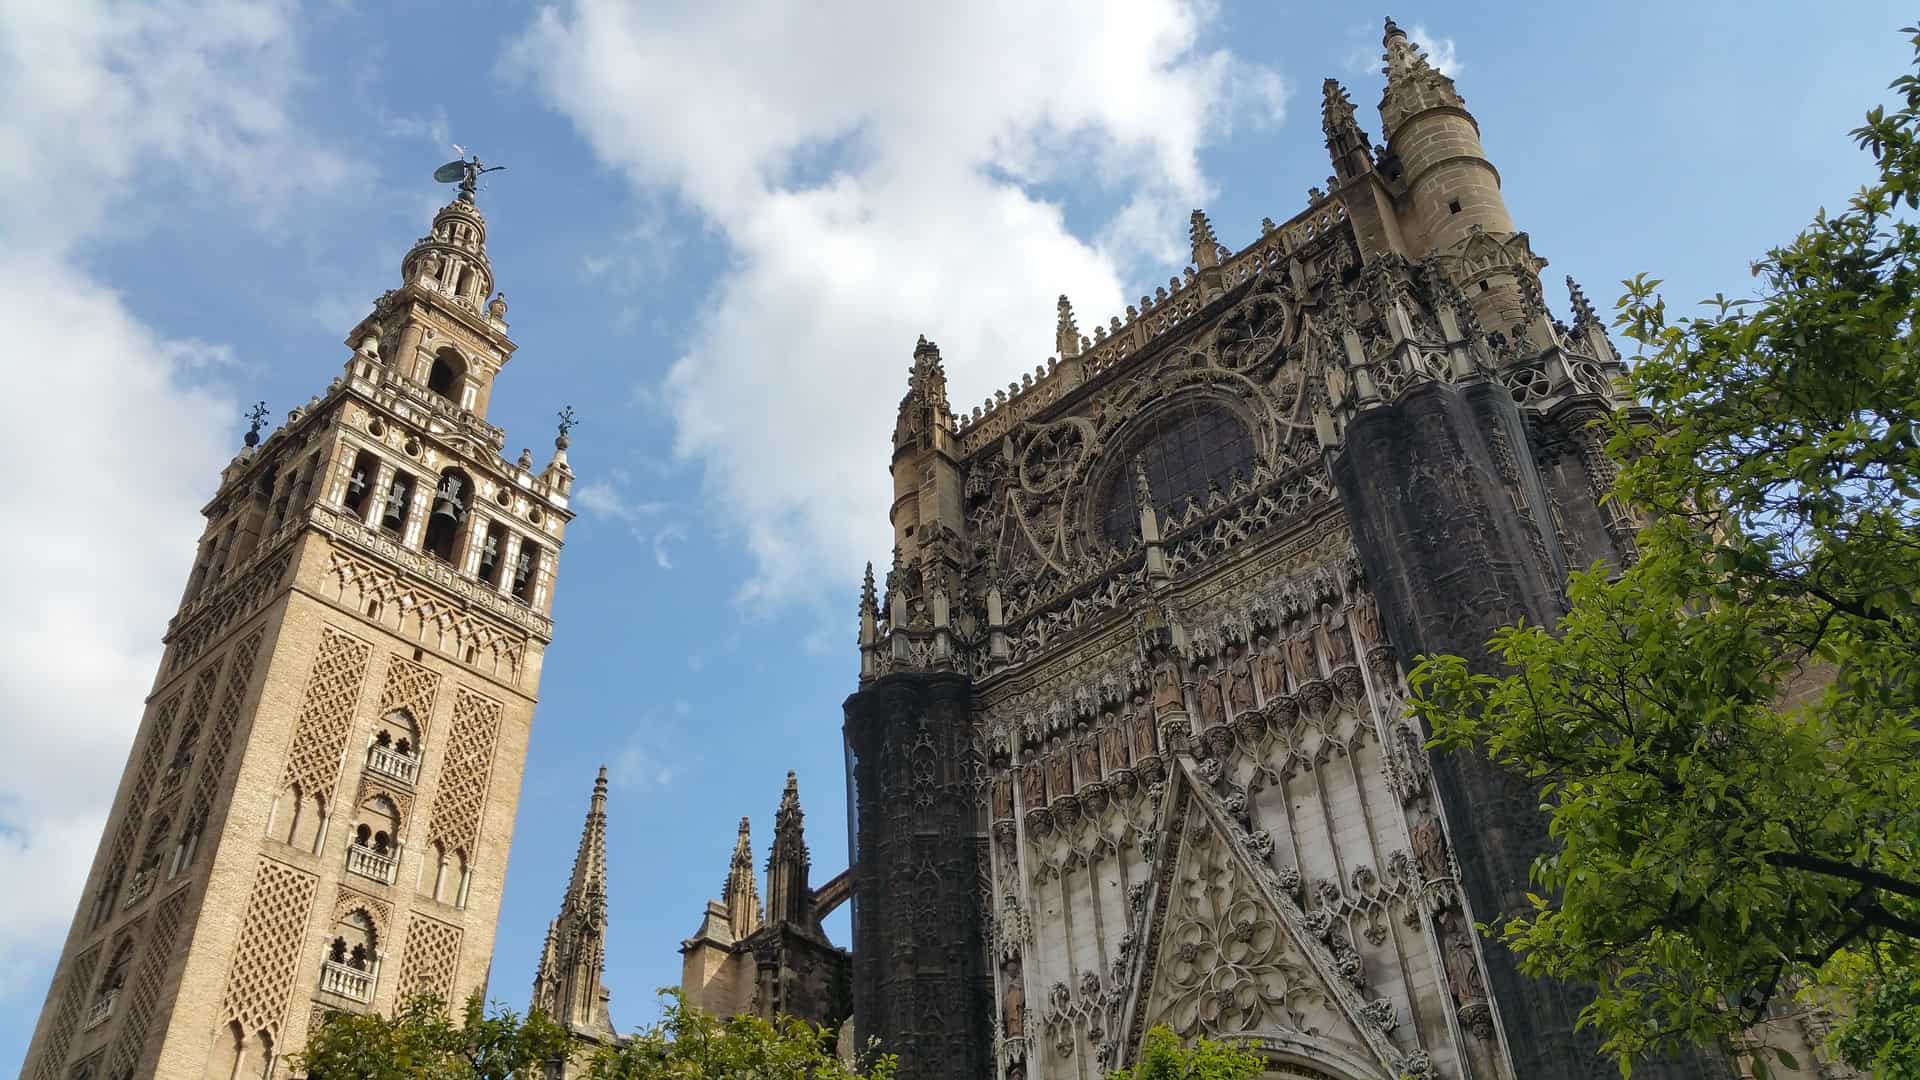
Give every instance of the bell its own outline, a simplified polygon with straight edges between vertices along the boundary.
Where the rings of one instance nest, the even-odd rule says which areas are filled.
[[[530,553],[522,551],[519,555],[515,569],[514,586],[517,589],[523,586],[532,574],[534,561]]]
[[[456,476],[443,477],[436,493],[432,516],[443,517],[457,523],[463,518],[465,507],[460,495],[461,483]]]
[[[490,535],[485,539],[479,566],[481,575],[486,578],[492,579],[500,555],[498,542],[496,538]]]
[[[349,498],[357,500],[363,495],[368,485],[368,480],[364,470],[356,470],[350,479],[348,488]]]

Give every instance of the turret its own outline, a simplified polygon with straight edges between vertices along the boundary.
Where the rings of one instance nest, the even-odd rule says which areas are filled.
[[[915,347],[907,392],[901,401],[894,436],[894,451],[890,469],[895,491],[890,515],[898,547],[906,564],[918,563],[924,550],[937,544],[944,533],[963,535],[965,527],[963,493],[952,414],[949,408],[945,375],[937,346],[922,336]]]
[[[811,895],[809,888],[810,856],[803,836],[803,814],[798,799],[796,774],[789,770],[781,802],[776,815],[774,839],[767,867],[768,890],[767,919],[769,923],[789,923],[807,927],[813,923]]]
[[[1499,174],[1483,152],[1477,124],[1449,77],[1432,67],[1425,53],[1389,17],[1383,37],[1386,85],[1379,107],[1387,148],[1406,190],[1410,215],[1403,223],[1419,257],[1436,248],[1447,248],[1465,239],[1473,226],[1502,236],[1514,229],[1501,193]]]
[[[531,1005],[547,1014],[576,1038],[594,1042],[610,1041],[614,1035],[609,1013],[609,992],[600,980],[604,969],[607,921],[606,820],[607,772],[603,765],[596,778],[572,873],[559,913],[550,925],[535,977]]]
[[[1336,179],[1343,183],[1373,170],[1369,139],[1357,121],[1355,108],[1345,90],[1337,80],[1328,77],[1323,84],[1323,130]]]

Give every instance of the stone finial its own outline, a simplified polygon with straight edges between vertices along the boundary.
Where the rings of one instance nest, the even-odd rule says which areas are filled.
[[[1056,340],[1055,349],[1061,358],[1069,358],[1078,354],[1080,350],[1080,338],[1072,305],[1066,294],[1060,294],[1057,303]]]
[[[1196,266],[1203,268],[1218,265],[1219,259],[1218,251],[1220,246],[1207,216],[1203,210],[1197,208],[1192,211],[1190,219],[1190,237],[1193,259]]]
[[[508,310],[507,302],[503,292],[496,294],[487,306],[487,312],[490,317],[496,320],[504,321]]]
[[[572,405],[567,405],[556,414],[558,422],[558,432],[555,442],[556,450],[564,452],[570,444],[569,432],[578,424]]]
[[[1576,331],[1583,330],[1589,326],[1596,326],[1600,323],[1597,314],[1581,288],[1572,276],[1568,275],[1565,280],[1569,293],[1571,307],[1575,316],[1573,326]]]
[[[868,560],[865,567],[861,598],[861,610],[864,612],[872,610],[876,607],[877,601],[876,586],[872,561]]]

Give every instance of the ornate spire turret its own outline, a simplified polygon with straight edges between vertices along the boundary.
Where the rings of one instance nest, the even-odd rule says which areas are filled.
[[[813,922],[811,896],[809,887],[810,857],[803,835],[803,815],[798,798],[796,773],[789,771],[780,804],[776,814],[774,839],[768,862],[768,922],[773,923],[792,923],[808,928]]]
[[[937,345],[923,335],[918,338],[909,372],[909,385],[900,405],[894,440],[895,449],[929,440],[936,429],[951,433],[953,425],[948,401],[945,375]]]
[[[759,928],[762,917],[752,853],[749,817],[742,816],[739,823],[736,844],[722,891],[721,900],[727,911],[728,919],[735,941],[744,938]]]
[[[1200,209],[1193,209],[1190,218],[1190,238],[1193,266],[1203,270],[1219,264],[1220,260],[1220,245],[1206,213]]]
[[[597,1040],[611,1039],[614,1035],[608,1008],[610,994],[601,982],[607,921],[606,823],[607,771],[602,765],[596,779],[571,876],[558,916],[551,922],[535,977],[531,1007],[543,1011],[574,1035]]]
[[[1420,112],[1437,107],[1449,107],[1464,111],[1464,103],[1451,78],[1432,67],[1427,54],[1388,16],[1383,35],[1383,71],[1387,79],[1380,107],[1385,134],[1390,138],[1396,134],[1402,121]]]
[[[1323,82],[1323,132],[1336,177],[1343,182],[1372,170],[1369,137],[1358,123],[1354,107],[1344,87],[1335,79],[1329,78]]]

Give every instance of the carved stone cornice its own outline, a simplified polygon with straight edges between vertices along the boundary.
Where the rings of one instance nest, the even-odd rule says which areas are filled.
[[[528,606],[502,596],[482,582],[469,579],[449,565],[422,554],[405,549],[391,539],[354,518],[320,503],[311,509],[310,516],[315,529],[358,552],[372,557],[411,582],[430,586],[445,596],[453,606],[477,612],[505,625],[499,628],[512,637],[511,626],[545,644],[551,643],[553,621]]]

